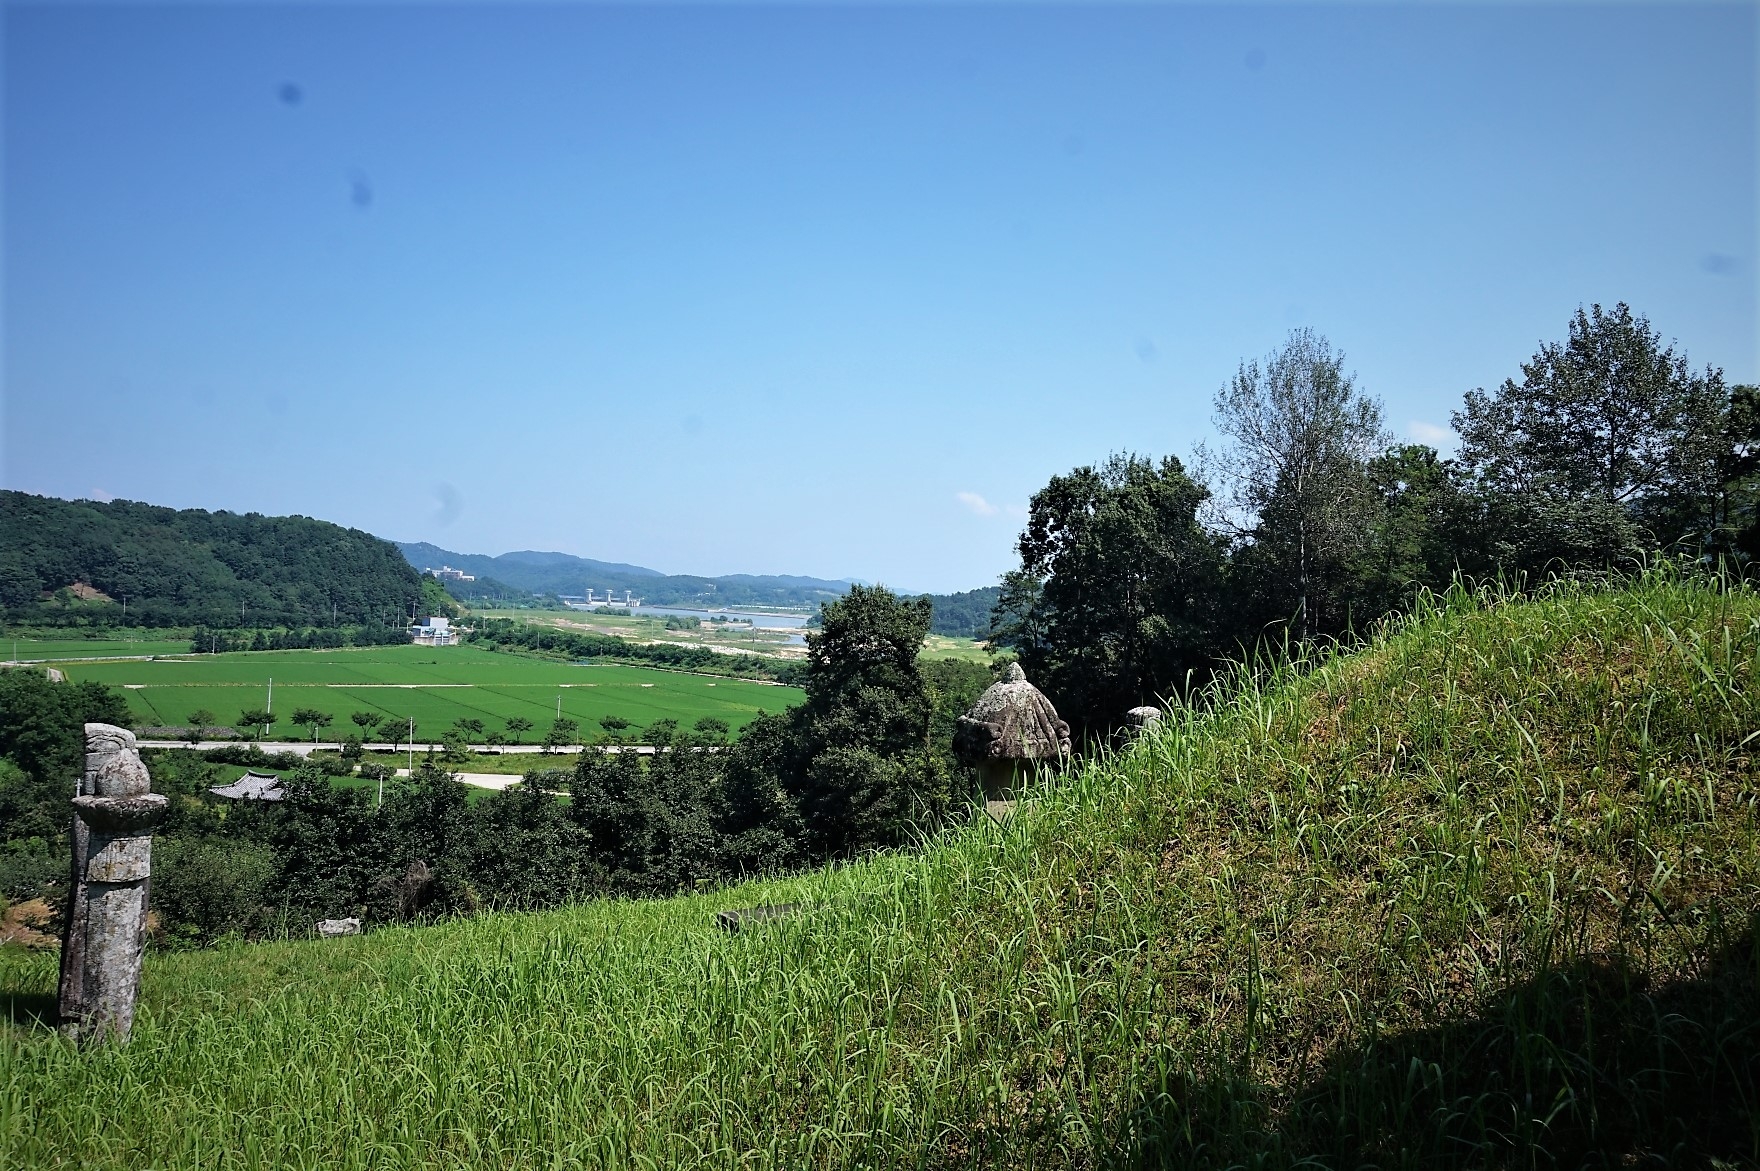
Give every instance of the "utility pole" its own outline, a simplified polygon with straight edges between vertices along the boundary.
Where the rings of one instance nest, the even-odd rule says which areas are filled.
[[[272,697],[273,681],[271,676],[268,681],[268,686],[266,711],[272,712]]]
[[[409,765],[410,776],[413,778],[413,715],[409,719],[408,741]]]

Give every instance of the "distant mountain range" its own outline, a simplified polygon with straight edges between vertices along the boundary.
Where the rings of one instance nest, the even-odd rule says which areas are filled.
[[[582,597],[589,588],[597,594],[630,591],[650,605],[733,606],[811,606],[843,595],[853,583],[847,580],[828,580],[804,576],[735,574],[716,577],[668,575],[649,568],[623,563],[611,563],[555,552],[522,550],[494,556],[454,552],[425,542],[398,542],[404,557],[418,570],[447,567],[539,594]],[[456,596],[468,596],[470,583],[454,583],[449,587]]]

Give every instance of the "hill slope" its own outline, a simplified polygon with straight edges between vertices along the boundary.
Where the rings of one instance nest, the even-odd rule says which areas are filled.
[[[1751,735],[1760,725],[1760,600],[1655,576],[1618,593],[1564,587],[1536,601],[1495,605],[1464,596],[1354,656],[1221,690],[1208,713],[1176,712],[1144,742],[1048,786],[1004,831],[979,823],[915,855],[888,856],[810,876],[672,900],[483,918],[329,943],[291,943],[149,959],[143,1016],[130,1048],[80,1055],[28,1023],[53,988],[53,957],[0,962],[21,1025],[0,1046],[0,1165],[391,1165],[800,1166],[1392,1165],[1753,1161],[1757,1151],[1760,859]],[[730,937],[710,926],[713,909],[798,901],[799,917]]]
[[[115,622],[127,598],[127,620],[138,625],[293,626],[383,622],[401,627],[411,603],[421,597],[420,578],[393,545],[367,533],[300,516],[284,517],[173,509],[128,501],[71,501],[0,490],[0,606],[11,621],[56,621],[75,616]],[[71,586],[75,596],[53,596]]]

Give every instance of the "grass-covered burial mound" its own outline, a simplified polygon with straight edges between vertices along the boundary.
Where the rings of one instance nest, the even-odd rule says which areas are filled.
[[[1613,1165],[1755,1161],[1760,1013],[1754,919],[1760,900],[1754,757],[1760,749],[1760,598],[1657,573],[1626,589],[1559,588],[1519,603],[1456,594],[1354,655],[1227,686],[1196,711],[1177,710],[1136,747],[1060,780],[1000,829],[984,820],[921,851],[695,897],[481,918],[344,939],[149,956],[142,1013],[128,1049],[79,1052],[33,1021],[51,1003],[54,957],[10,953],[0,964],[0,1001],[12,1011],[0,1048],[0,1165],[365,1167],[1262,1166]],[[713,911],[761,903],[802,903],[802,914],[729,935],[713,926]]]

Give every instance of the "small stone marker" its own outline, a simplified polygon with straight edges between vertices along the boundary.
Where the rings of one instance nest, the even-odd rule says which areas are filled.
[[[73,799],[71,887],[61,954],[59,1005],[62,1030],[81,1042],[128,1039],[137,1003],[147,915],[148,882],[151,866],[151,830],[170,808],[167,797],[150,793],[150,778],[130,731],[106,724],[85,724],[87,747],[85,770],[78,795]]]
[[[1128,710],[1125,714],[1127,723],[1134,733],[1139,735],[1145,732],[1164,716],[1162,709],[1152,706],[1139,706]]]
[[[739,933],[745,925],[777,920],[794,916],[800,909],[800,904],[775,904],[749,908],[724,910],[716,914],[715,918],[718,925],[730,933]]]
[[[361,934],[362,920],[357,916],[338,919],[326,919],[318,921],[316,927],[319,938],[330,938],[348,936],[357,936]]]
[[[1018,663],[1010,664],[1002,679],[986,690],[956,724],[953,747],[958,760],[978,770],[988,814],[999,823],[1007,821],[1014,811],[1016,786],[1023,774],[1029,774],[1043,761],[1064,761],[1070,754],[1069,726],[1058,717],[1053,704],[1026,677]]]

